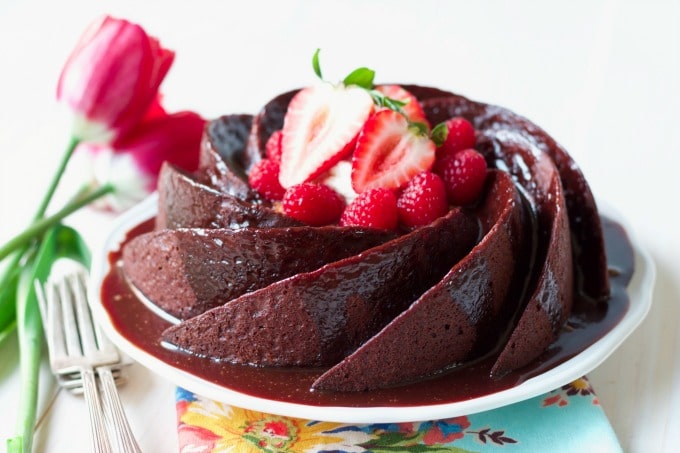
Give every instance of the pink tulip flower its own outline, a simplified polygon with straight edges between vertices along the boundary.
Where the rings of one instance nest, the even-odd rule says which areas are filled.
[[[91,25],[83,35],[68,59],[60,76],[57,89],[57,99],[67,105],[75,113],[73,134],[80,142],[108,143],[123,136],[141,121],[158,95],[159,86],[170,68],[174,58],[174,52],[161,47],[157,39],[149,36],[140,26],[127,21],[106,16]]]
[[[93,180],[96,185],[111,183],[116,190],[95,206],[99,208],[120,211],[130,207],[141,200],[156,188],[159,171],[164,160],[188,171],[194,171],[198,166],[201,137],[206,123],[205,119],[193,112],[181,112],[163,116],[157,116],[143,122],[122,139],[110,145],[84,143],[79,146],[77,153],[88,157]]]

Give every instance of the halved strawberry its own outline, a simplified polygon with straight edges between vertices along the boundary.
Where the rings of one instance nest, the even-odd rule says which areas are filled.
[[[428,170],[432,167],[435,157],[435,145],[426,135],[422,135],[416,128],[410,127],[405,117],[401,114],[392,110],[381,110],[369,117],[358,138],[352,160],[352,187],[358,193],[377,187],[396,189],[402,186],[420,172]]]
[[[429,129],[430,125],[418,100],[414,95],[399,85],[379,85],[374,88],[387,97],[397,100],[402,101],[407,103],[402,108],[410,122],[417,122],[424,123]]]
[[[353,150],[357,135],[373,110],[373,102],[369,93],[364,89],[354,86],[334,85],[323,83],[300,90],[291,101],[284,119],[282,143],[281,170],[279,178],[284,189],[303,182],[311,181],[329,169]]]

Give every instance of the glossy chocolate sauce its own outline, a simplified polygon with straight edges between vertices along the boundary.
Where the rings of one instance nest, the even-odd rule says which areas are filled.
[[[263,398],[307,405],[324,406],[338,405],[352,407],[425,405],[457,402],[490,394],[515,386],[564,362],[599,340],[621,320],[630,305],[626,288],[634,271],[634,252],[624,230],[617,222],[602,218],[611,280],[611,297],[607,303],[598,303],[584,299],[575,299],[573,311],[561,335],[543,355],[529,365],[498,379],[491,379],[488,375],[496,357],[491,357],[463,367],[456,368],[424,381],[398,387],[361,392],[342,392],[310,391],[311,385],[325,370],[264,368],[216,362],[165,348],[159,342],[160,335],[170,324],[150,311],[131,291],[118,264],[121,257],[120,251],[112,252],[109,257],[111,269],[101,285],[101,300],[117,331],[133,344],[168,364],[204,379],[239,392]],[[126,241],[153,229],[153,218],[129,231]]]

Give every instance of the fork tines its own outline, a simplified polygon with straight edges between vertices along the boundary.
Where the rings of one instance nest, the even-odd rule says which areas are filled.
[[[103,334],[93,320],[87,300],[86,287],[86,274],[82,270],[55,280],[50,279],[45,287],[45,297],[39,299],[43,316],[49,354],[53,372],[58,375],[68,375],[80,372],[80,367],[84,365],[94,367],[110,364],[115,364],[121,362],[121,357],[114,345]]]

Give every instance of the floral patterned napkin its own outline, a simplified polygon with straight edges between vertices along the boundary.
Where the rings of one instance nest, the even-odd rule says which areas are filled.
[[[543,395],[495,410],[447,419],[424,422],[363,424],[357,425],[305,420],[275,415],[238,408],[203,398],[181,388],[177,388],[176,401],[180,452],[273,452],[317,453],[326,452],[541,452],[549,451],[553,453],[581,451],[614,452],[622,451],[611,426],[587,378],[583,378]]]

